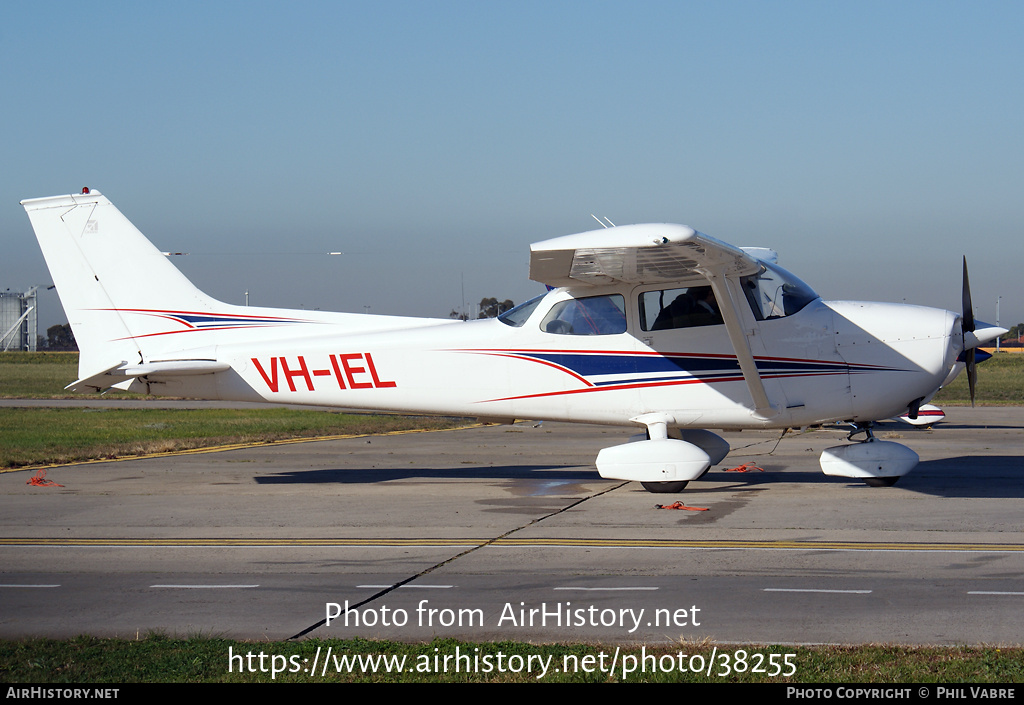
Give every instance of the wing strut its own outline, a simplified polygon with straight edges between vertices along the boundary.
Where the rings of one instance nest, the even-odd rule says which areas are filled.
[[[728,278],[716,272],[708,272],[707,277],[711,285],[717,301],[734,351],[755,406],[756,414],[767,418],[775,415],[778,411],[769,400],[740,319],[737,300]]]

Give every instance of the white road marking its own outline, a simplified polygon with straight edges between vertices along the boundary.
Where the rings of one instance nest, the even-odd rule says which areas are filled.
[[[763,591],[768,592],[784,592],[807,593],[825,593],[848,594],[870,594],[873,590],[851,590],[829,589],[818,589],[774,588],[764,588]]]

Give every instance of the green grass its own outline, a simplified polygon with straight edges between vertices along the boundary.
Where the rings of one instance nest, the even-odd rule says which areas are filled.
[[[0,642],[0,683],[270,682],[537,682],[540,672],[514,668],[529,656],[540,657],[550,664],[542,682],[743,682],[814,683],[1024,683],[1024,653],[1020,648],[920,647],[882,646],[846,647],[715,646],[707,643],[669,646],[623,647],[618,652],[616,670],[608,673],[617,647],[581,644],[565,645],[536,645],[512,642],[474,643],[444,639],[422,644],[363,640],[312,640],[301,642],[243,642],[213,638],[176,639],[157,635],[133,641],[85,637],[66,640],[39,639]],[[400,675],[379,667],[376,671],[338,673],[334,668],[312,674],[298,670],[324,661],[329,647],[332,655],[405,657],[405,670]],[[794,675],[786,677],[753,672],[757,653],[765,656],[761,666],[768,668],[768,654],[793,654]],[[746,670],[740,673],[725,671],[723,653],[732,660],[742,648],[746,655],[735,663]],[[640,663],[643,656],[662,669],[648,668],[648,673],[624,672],[624,667]],[[711,660],[715,648],[712,674],[687,672]],[[456,650],[469,658],[458,673],[453,665]],[[566,664],[584,665],[589,656],[590,672],[582,668],[562,668]],[[499,662],[520,672],[498,672]],[[263,653],[263,672],[251,672],[247,666],[258,667]],[[680,653],[684,654],[685,673],[678,668]],[[451,657],[447,669],[435,658]],[[480,667],[465,671],[475,657]],[[275,658],[279,673],[270,674]],[[229,669],[229,650],[235,657]],[[489,661],[491,671],[482,666]]]
[[[976,403],[984,405],[1024,405],[1024,354],[1016,353],[999,353],[977,366]],[[970,404],[969,388],[966,373],[962,373],[953,383],[939,392],[932,402],[938,405],[947,405]]]
[[[276,408],[249,410],[207,409],[197,410],[169,409],[24,408],[0,408],[0,468],[44,465],[172,451],[239,443],[264,442],[291,438],[391,432],[401,430],[447,428],[462,424],[464,420],[340,413]],[[0,398],[102,398],[97,394],[69,394],[63,388],[77,378],[78,353],[0,353]],[[103,398],[136,398],[140,396],[115,392]]]
[[[144,395],[126,393],[118,391],[105,395],[98,393],[81,394],[67,391],[65,387],[78,379],[78,368],[79,354],[75,352],[17,352],[10,351],[0,353],[0,398],[39,399],[82,398],[145,398]]]
[[[0,354],[0,398],[55,398],[72,395],[63,388],[77,379],[78,354],[61,352],[47,353],[5,352]]]
[[[465,423],[463,419],[455,419],[347,414],[321,411],[272,408],[253,410],[212,409],[192,410],[181,409],[13,408],[0,408],[0,468],[64,463],[103,458],[111,458],[239,443],[265,442],[290,438],[393,432],[401,430],[448,428]]]

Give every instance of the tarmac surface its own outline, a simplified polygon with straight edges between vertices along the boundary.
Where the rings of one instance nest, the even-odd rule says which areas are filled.
[[[46,476],[64,487],[31,487],[27,470],[0,475],[0,637],[67,636],[212,635],[257,640],[354,636],[426,641],[436,637],[537,642],[787,644],[800,643],[1021,644],[1024,638],[1024,408],[946,408],[947,420],[929,431],[889,422],[875,432],[879,438],[897,440],[920,453],[922,464],[890,489],[822,475],[817,459],[824,448],[845,443],[846,430],[822,429],[779,437],[779,432],[725,433],[733,449],[725,461],[678,495],[650,495],[636,483],[603,480],[592,466],[599,449],[626,441],[629,429],[545,423],[296,443],[51,468]],[[655,509],[678,500],[705,511]],[[749,461],[764,471],[726,472]]]

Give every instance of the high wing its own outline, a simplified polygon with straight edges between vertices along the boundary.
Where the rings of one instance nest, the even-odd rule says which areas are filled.
[[[630,284],[634,285],[671,283],[680,285],[705,280],[712,286],[732,345],[758,414],[769,417],[777,411],[768,398],[741,321],[739,303],[744,299],[739,278],[757,273],[761,268],[760,259],[773,261],[778,257],[774,251],[761,248],[741,249],[685,226],[668,224],[640,224],[623,226],[559,237],[531,245],[530,278],[550,286],[576,287],[590,285]]]
[[[531,245],[530,278],[553,287],[626,283],[637,285],[681,282],[718,277],[738,277],[756,273],[760,267],[758,257],[767,259],[775,254],[769,250],[759,249],[756,257],[748,252],[682,225],[660,224],[640,224],[623,226],[554,238]]]

